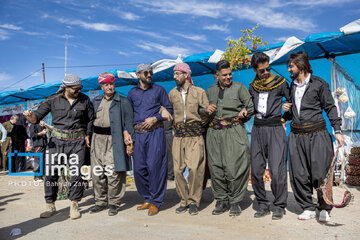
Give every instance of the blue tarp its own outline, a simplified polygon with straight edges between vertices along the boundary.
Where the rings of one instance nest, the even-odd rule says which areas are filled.
[[[330,84],[331,80],[331,62],[326,59],[327,55],[336,54],[336,60],[353,78],[355,84],[360,85],[360,78],[358,71],[360,64],[360,31],[349,35],[345,35],[341,32],[328,32],[309,35],[304,41],[305,43],[292,51],[306,50],[309,54],[314,74],[323,78]],[[12,91],[8,91],[0,93],[0,105],[14,104],[28,100],[42,99],[56,92],[62,82],[52,82],[34,86],[25,90]],[[205,89],[215,82],[212,74],[215,70],[215,63],[208,63],[209,58],[214,52],[207,52],[186,57],[182,60],[189,64],[192,71],[193,79],[196,85]],[[158,83],[164,87],[168,92],[175,86],[173,79],[173,70],[170,68],[157,73],[153,77],[153,81]],[[287,72],[286,61],[288,53],[272,64],[273,72],[283,76],[290,82],[289,72]],[[252,69],[243,69],[234,73],[234,81],[240,81],[247,87],[254,77],[254,73]],[[126,96],[128,92],[138,80],[116,78],[116,90],[121,94]],[[89,77],[83,79],[83,92],[100,89],[97,79],[97,76]],[[263,51],[280,48],[285,43],[278,43],[259,50],[257,51]],[[134,72],[136,69],[129,69],[124,72]],[[117,69],[108,71],[114,73],[116,77]]]

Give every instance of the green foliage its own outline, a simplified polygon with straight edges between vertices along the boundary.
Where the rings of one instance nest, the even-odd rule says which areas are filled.
[[[257,48],[267,45],[267,42],[263,42],[261,37],[254,35],[254,31],[259,27],[258,23],[254,28],[241,30],[242,36],[238,40],[234,40],[230,39],[227,44],[228,46],[221,59],[226,60],[230,63],[232,70],[240,69],[244,67],[248,68],[250,65],[251,58],[249,54],[257,50]]]

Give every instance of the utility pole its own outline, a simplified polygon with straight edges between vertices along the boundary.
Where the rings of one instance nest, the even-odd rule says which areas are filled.
[[[68,35],[65,35],[66,40],[65,43],[65,77],[67,73],[67,49]]]
[[[46,83],[45,76],[45,70],[44,63],[42,63],[42,67],[43,77],[44,83]]]

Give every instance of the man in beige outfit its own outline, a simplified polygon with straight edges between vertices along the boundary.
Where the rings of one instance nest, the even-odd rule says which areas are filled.
[[[191,71],[189,67],[186,63],[179,63],[174,68],[174,76],[177,86],[169,92],[169,98],[174,110],[174,126],[175,136],[173,142],[172,150],[174,166],[174,171],[176,186],[176,190],[181,200],[180,207],[176,208],[176,213],[185,213],[189,207],[189,214],[194,215],[198,214],[198,209],[202,195],[205,166],[205,145],[202,133],[201,115],[206,115],[205,111],[209,104],[205,91],[202,89],[193,85],[191,78]],[[189,170],[187,182],[183,175],[187,166]]]

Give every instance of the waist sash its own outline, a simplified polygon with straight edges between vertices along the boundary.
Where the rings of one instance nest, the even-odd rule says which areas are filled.
[[[94,126],[94,133],[104,135],[111,135],[111,128],[109,127],[105,128],[96,126]]]
[[[150,132],[158,128],[162,127],[162,128],[164,127],[163,122],[157,122],[149,129],[147,129],[143,128],[142,123],[137,123],[139,124],[134,125],[134,129],[136,133],[143,133]]]
[[[215,119],[209,124],[209,128],[210,127],[217,130],[221,129],[225,129],[230,128],[237,125],[241,124],[243,122],[237,117],[234,117],[230,118],[223,118]]]
[[[254,123],[253,124],[258,127],[267,126],[271,127],[276,126],[282,126],[281,117],[266,119],[264,118],[260,119],[255,117],[254,119]]]
[[[63,130],[55,128],[54,128],[52,132],[52,135],[56,138],[60,140],[66,140],[70,141],[82,138],[85,136],[85,130],[83,129],[67,130]]]
[[[295,134],[306,134],[319,132],[328,130],[327,129],[326,127],[326,123],[323,119],[322,121],[314,122],[309,122],[298,124],[300,123],[295,123],[293,120],[290,125],[291,129],[291,133],[292,132]]]
[[[202,131],[201,122],[194,122],[190,123],[176,123],[174,127],[175,137],[191,137],[202,136]]]

